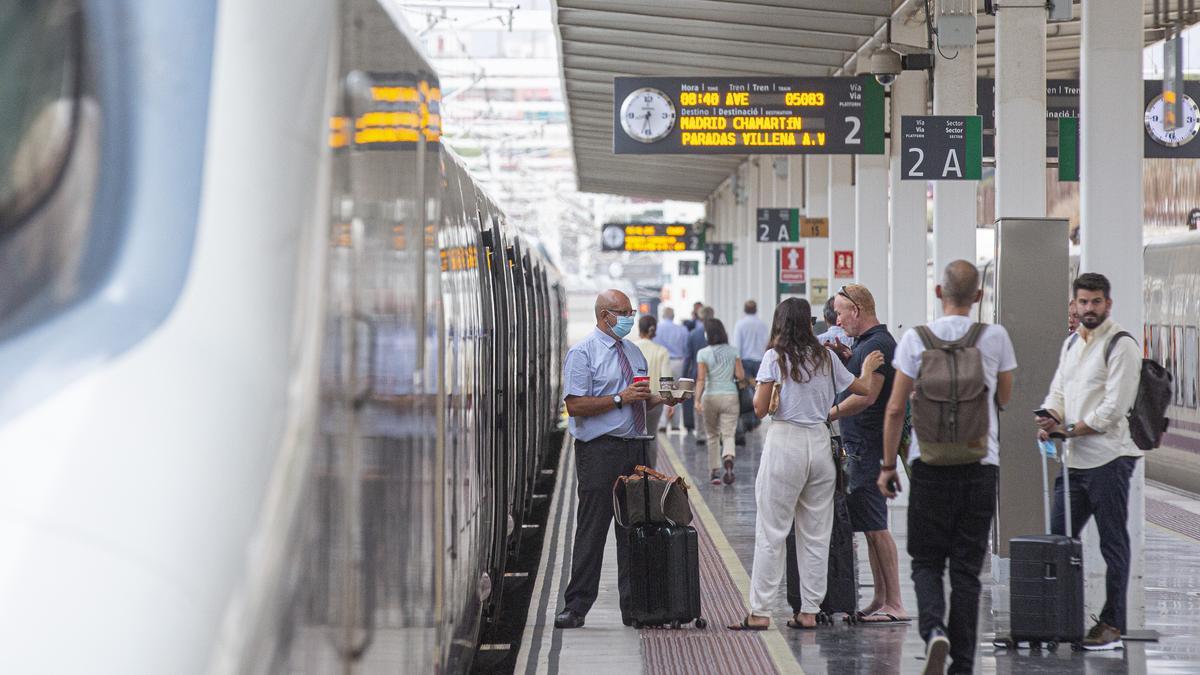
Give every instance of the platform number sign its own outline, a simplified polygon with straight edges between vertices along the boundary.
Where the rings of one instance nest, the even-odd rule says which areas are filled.
[[[828,238],[828,218],[819,218],[801,217],[799,208],[759,208],[756,212],[756,227],[757,241],[765,243],[797,242],[804,238]]]
[[[902,121],[902,179],[927,181],[960,180],[980,180],[982,172],[982,121],[980,116],[903,116]]]
[[[678,260],[678,276],[698,276],[700,273],[700,261],[696,260]]]
[[[705,249],[705,264],[715,266],[728,266],[734,264],[733,250],[734,244],[731,242],[711,242],[706,244]]]

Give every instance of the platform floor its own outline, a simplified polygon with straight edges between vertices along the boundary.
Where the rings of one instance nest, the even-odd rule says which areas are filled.
[[[762,633],[735,633],[723,627],[745,614],[753,547],[755,509],[753,486],[764,427],[748,434],[747,445],[739,448],[736,482],[731,486],[708,485],[705,447],[696,445],[694,435],[659,434],[660,469],[682,475],[699,488],[692,497],[701,544],[702,597],[707,630],[635,630],[621,625],[616,593],[615,542],[610,535],[599,599],[582,630],[554,631],[553,618],[561,606],[570,567],[570,544],[574,533],[575,480],[573,452],[567,447],[548,522],[547,539],[516,669],[516,673],[608,673],[660,675],[667,673],[920,673],[924,646],[913,624],[853,626],[842,623],[815,631],[793,631],[783,625],[790,616],[781,592],[772,630]],[[1061,648],[1055,652],[994,650],[991,637],[1007,626],[1007,613],[992,610],[991,597],[995,590],[985,569],[976,673],[1200,673],[1200,500],[1149,485],[1147,489],[1146,568],[1146,627],[1162,633],[1159,642],[1127,642],[1123,651],[1084,653]],[[900,505],[891,507],[892,530],[899,550],[904,603],[912,616],[917,615],[905,545],[905,509]],[[858,546],[861,605],[869,602],[872,582],[864,542],[860,535]]]

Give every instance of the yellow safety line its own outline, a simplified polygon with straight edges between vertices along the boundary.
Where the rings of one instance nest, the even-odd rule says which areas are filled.
[[[701,521],[737,588],[744,598],[748,598],[750,589],[750,578],[726,537],[718,521],[704,500],[698,488],[691,491],[693,509]],[[772,622],[769,630],[760,633],[770,657],[780,675],[804,675],[804,672],[782,634]],[[681,476],[689,485],[698,486],[697,482],[693,479],[666,434],[659,433],[657,440],[660,448],[664,450],[677,475]]]

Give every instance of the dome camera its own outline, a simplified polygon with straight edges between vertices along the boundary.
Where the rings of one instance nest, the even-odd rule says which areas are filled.
[[[887,86],[893,84],[902,70],[901,55],[895,51],[885,47],[875,51],[870,58],[870,71],[880,85]]]

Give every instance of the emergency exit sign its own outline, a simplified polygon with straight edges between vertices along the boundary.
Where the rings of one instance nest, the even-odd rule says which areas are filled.
[[[938,181],[949,180],[980,180],[982,171],[982,120],[980,116],[903,116],[901,128],[902,138],[902,180]]]

